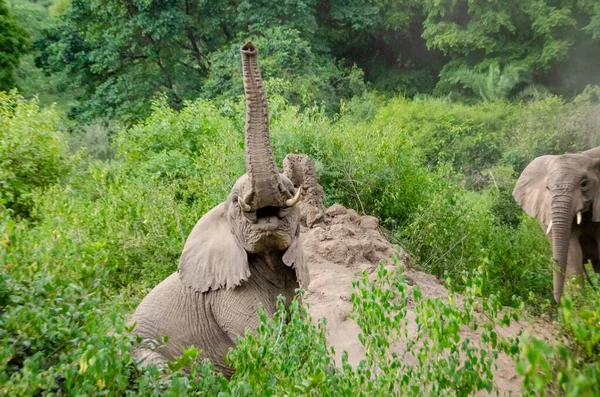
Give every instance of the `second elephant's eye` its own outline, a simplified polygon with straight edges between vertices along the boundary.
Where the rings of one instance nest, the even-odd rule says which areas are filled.
[[[588,186],[588,181],[586,180],[582,180],[584,181],[581,181],[580,185],[582,189],[586,189]]]

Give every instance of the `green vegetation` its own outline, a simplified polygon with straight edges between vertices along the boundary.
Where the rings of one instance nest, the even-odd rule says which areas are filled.
[[[167,97],[155,101],[151,117],[129,129],[121,129],[112,140],[113,160],[107,163],[84,153],[68,154],[66,134],[59,132],[54,109],[40,110],[35,100],[29,102],[14,94],[2,96],[3,154],[16,153],[8,167],[9,184],[2,186],[5,199],[1,225],[0,336],[3,346],[0,361],[0,390],[9,395],[30,395],[60,390],[67,394],[96,393],[175,395],[184,393],[279,394],[284,390],[332,396],[364,389],[377,396],[395,388],[411,395],[451,392],[461,396],[492,387],[492,358],[503,351],[514,357],[524,378],[524,389],[533,392],[562,388],[569,395],[593,391],[597,381],[599,295],[589,289],[576,304],[567,298],[558,313],[567,325],[564,332],[570,347],[548,345],[536,339],[502,340],[495,329],[510,320],[499,313],[500,305],[524,301],[531,310],[547,310],[551,286],[551,259],[546,241],[535,220],[526,219],[508,197],[518,169],[537,154],[596,144],[589,132],[598,125],[588,120],[597,108],[592,94],[588,93],[571,104],[552,97],[525,105],[504,102],[467,106],[436,99],[415,102],[400,98],[387,102],[368,96],[343,104],[341,113],[332,120],[321,107],[301,111],[280,96],[271,96],[272,134],[278,162],[288,152],[306,152],[316,163],[330,203],[337,201],[378,216],[388,231],[411,252],[415,264],[441,276],[450,276],[451,284],[469,299],[464,306],[420,297],[418,289],[409,294],[401,273],[389,274],[381,267],[377,282],[358,281],[353,299],[355,319],[361,327],[369,355],[359,368],[333,367],[334,355],[325,344],[323,325],[312,325],[303,307],[294,303],[290,312],[281,311],[274,319],[263,318],[261,329],[242,340],[228,358],[238,372],[230,381],[212,373],[211,363],[194,364],[190,372],[181,372],[199,352],[191,348],[163,375],[137,369],[127,351],[133,342],[122,322],[148,290],[174,270],[184,240],[199,215],[221,201],[244,168],[242,102],[219,106],[207,101],[188,102],[180,112],[170,109]],[[422,327],[413,340],[420,363],[413,368],[389,352],[389,344],[406,329],[404,313],[409,298],[416,303]],[[488,334],[483,345],[464,344],[457,339],[459,326],[475,327],[475,311],[487,313],[490,323],[479,324]],[[291,316],[289,324],[280,329],[281,316]],[[466,354],[471,365],[459,366]],[[565,129],[572,117],[581,120]]]
[[[17,22],[31,37],[30,54],[22,59],[16,82],[27,95],[41,94],[43,101],[56,101],[69,116],[80,121],[120,119],[129,123],[144,119],[150,112],[149,102],[158,92],[166,95],[171,106],[181,109],[185,100],[199,98],[229,98],[241,93],[241,79],[237,59],[239,44],[251,38],[259,45],[266,80],[273,79],[290,83],[282,94],[293,104],[321,103],[331,115],[339,110],[340,101],[363,93],[366,85],[386,94],[401,93],[410,97],[431,94],[469,101],[538,97],[553,93],[573,97],[590,85],[600,84],[600,8],[594,0],[550,0],[489,2],[460,0],[428,1],[406,0],[399,1],[375,0],[332,1],[298,0],[275,5],[266,1],[221,1],[209,4],[188,0],[163,1],[79,0],[7,0]]]
[[[471,1],[461,0],[244,1],[206,3],[188,0],[0,0],[0,395],[356,395],[359,391],[369,395],[467,395],[492,388],[493,358],[504,352],[516,361],[525,394],[600,395],[600,293],[589,288],[555,306],[551,296],[553,263],[547,241],[537,222],[525,216],[510,196],[518,175],[535,156],[577,151],[600,146],[600,5],[594,0]],[[446,279],[446,285],[465,296],[461,307],[455,294],[447,301],[425,298],[407,283],[400,268],[393,272],[380,268],[374,281],[364,277],[354,284],[353,313],[368,355],[356,369],[337,357],[326,344],[323,323],[313,324],[304,306],[295,301],[287,312],[282,309],[239,343],[227,359],[238,370],[230,381],[213,372],[211,363],[192,363],[199,352],[190,348],[163,373],[138,369],[128,352],[133,342],[123,321],[148,291],[175,269],[184,241],[198,218],[223,199],[244,168],[243,104],[239,48],[249,38],[258,45],[268,95],[273,147],[279,164],[287,153],[307,153],[315,162],[328,204],[338,203],[378,217],[389,238],[410,253],[412,265]],[[532,337],[501,338],[499,329],[520,316],[521,310],[555,319],[562,336],[552,344]],[[416,307],[418,332],[407,340],[419,363],[411,367],[391,352],[388,345],[405,334],[407,305]],[[459,328],[474,329],[476,321],[484,336],[481,343],[459,340]]]
[[[28,216],[33,205],[34,197],[41,193],[35,189],[49,187],[68,174],[73,160],[70,155],[66,143],[61,135],[56,131],[57,117],[53,109],[40,110],[36,101],[27,102],[15,94],[6,94],[0,91],[0,152],[2,156],[0,160],[0,204],[19,215]]]
[[[5,0],[0,0],[0,91],[4,91],[14,87],[14,70],[19,64],[20,57],[25,53],[28,43],[28,36],[26,31],[16,23],[15,19],[7,5]]]

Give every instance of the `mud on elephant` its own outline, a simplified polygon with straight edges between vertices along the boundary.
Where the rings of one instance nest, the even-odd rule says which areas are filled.
[[[589,259],[596,273],[600,273],[600,147],[576,154],[554,155],[541,156],[533,160],[522,173],[513,192],[513,197],[528,215],[537,218],[551,245],[553,256],[556,262],[553,291],[554,299],[559,302],[563,292],[566,274],[573,272],[578,276],[579,282],[583,283],[584,266]]]
[[[154,351],[146,342],[135,348],[134,355],[143,365],[154,364],[161,365],[181,354],[183,349],[193,345],[202,350],[201,358],[210,358],[218,369],[228,377],[234,372],[225,363],[224,356],[238,337],[243,336],[247,329],[254,329],[260,324],[256,309],[261,304],[268,315],[276,312],[276,301],[279,294],[284,295],[289,303],[298,287],[307,288],[309,277],[300,242],[300,211],[297,205],[300,195],[300,186],[294,186],[290,179],[298,180],[295,176],[280,174],[274,160],[270,143],[267,102],[257,61],[257,49],[249,41],[241,50],[246,106],[245,148],[247,173],[238,179],[225,202],[212,209],[199,220],[189,236],[182,252],[178,270],[158,285],[145,297],[129,320],[135,327],[133,332],[146,340],[159,340],[166,335],[169,341]]]

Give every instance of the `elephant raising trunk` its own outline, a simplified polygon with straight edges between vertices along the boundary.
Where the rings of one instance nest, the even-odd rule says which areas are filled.
[[[241,49],[244,88],[246,97],[246,114],[245,141],[247,172],[251,188],[245,197],[240,197],[240,201],[243,211],[248,212],[271,206],[280,208],[293,206],[297,201],[298,197],[293,199],[283,184],[276,166],[270,143],[268,111],[268,104],[257,61],[258,51],[252,43],[248,42]]]
[[[257,60],[257,50],[251,42],[241,48],[246,104],[246,141],[247,173],[239,178],[224,201],[203,215],[191,232],[184,246],[177,271],[158,285],[145,297],[129,320],[129,324],[136,324],[133,332],[145,340],[134,349],[133,355],[142,365],[155,364],[162,366],[181,354],[182,349],[193,345],[202,350],[202,357],[211,359],[218,370],[229,376],[234,372],[224,361],[225,354],[247,330],[255,330],[261,323],[256,309],[261,305],[269,316],[277,311],[277,297],[282,294],[289,304],[298,287],[306,288],[310,282],[309,274],[300,239],[300,208],[296,204],[300,196],[300,186],[294,186],[291,180],[302,181],[304,177],[291,170],[286,174],[280,174],[275,164],[269,136],[266,94],[263,87]],[[168,335],[167,344],[154,349],[146,341],[157,340]]]

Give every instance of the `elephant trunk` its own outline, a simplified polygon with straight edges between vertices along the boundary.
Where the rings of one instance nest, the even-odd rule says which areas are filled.
[[[554,281],[553,292],[555,301],[559,303],[561,298],[564,286],[567,267],[568,252],[571,228],[573,219],[572,210],[572,200],[568,193],[557,192],[553,192],[551,200],[552,243],[553,256],[558,267],[558,271],[554,270]]]
[[[242,199],[242,207],[249,211],[271,206],[283,207],[290,195],[284,187],[281,181],[278,169],[275,163],[270,141],[267,98],[263,85],[257,59],[258,51],[252,43],[248,42],[241,49],[243,80],[246,102],[245,143],[247,173],[252,190]]]

